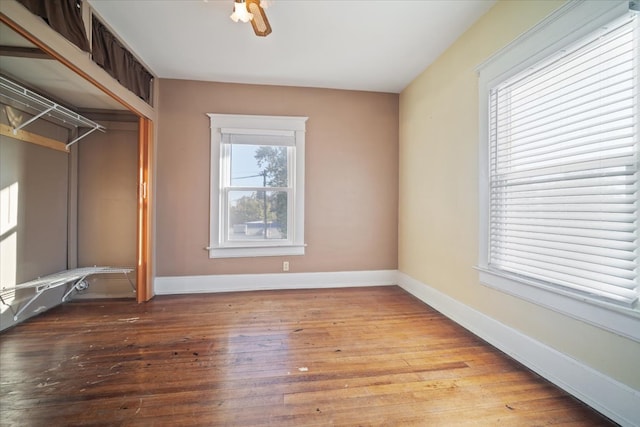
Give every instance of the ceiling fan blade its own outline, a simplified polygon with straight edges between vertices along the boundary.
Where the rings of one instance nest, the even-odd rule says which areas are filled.
[[[252,26],[255,33],[258,36],[264,37],[270,34],[272,30],[264,10],[260,5],[260,0],[246,0],[246,5],[249,12],[253,14],[253,18],[251,21]]]

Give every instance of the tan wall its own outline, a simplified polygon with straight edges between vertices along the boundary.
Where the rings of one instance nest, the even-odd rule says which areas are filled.
[[[563,1],[500,1],[436,61],[407,87],[400,96],[400,148],[399,269],[416,279],[610,376],[640,390],[640,370],[636,367],[640,356],[640,344],[576,320],[480,285],[477,272],[472,268],[478,262],[478,95],[477,76],[474,68],[561,5]]]
[[[398,95],[377,93],[305,88],[230,84],[174,80],[160,80],[160,92],[158,140],[157,221],[157,276],[166,276],[281,272],[283,258],[289,260],[292,272],[308,272],[395,269],[397,264],[398,112]],[[209,231],[209,187],[210,139],[209,120],[205,113],[217,113],[308,116],[306,139],[305,241],[308,245],[305,256],[243,259],[209,259],[207,250]]]
[[[65,269],[67,262],[67,203],[68,181],[68,154],[63,152],[0,135],[0,189],[4,189],[15,183],[18,183],[18,220],[15,229],[17,240],[16,276],[15,280],[20,283]],[[68,137],[68,130],[39,119],[28,126],[23,130],[42,136],[65,142]],[[4,108],[1,104],[0,121],[7,124]],[[24,112],[20,112],[24,123],[33,116]],[[3,241],[7,236],[8,231],[0,237]],[[4,251],[0,254],[3,258],[9,255]],[[2,212],[11,208],[2,205]]]
[[[0,139],[0,191],[8,193],[11,186],[17,186],[17,202],[3,198],[0,202],[0,216],[3,226],[0,232],[0,280],[3,288],[8,288],[67,268],[67,207],[69,154],[2,135]],[[0,303],[0,331],[18,323],[13,318],[13,312],[17,312],[31,296],[35,295],[35,288],[18,290],[14,295],[4,294],[5,302],[11,305],[11,309]],[[67,141],[69,133],[67,129],[52,124],[43,120],[39,120],[26,127],[25,131],[60,141]],[[60,303],[63,289],[59,288],[45,293],[27,310],[20,315],[20,322],[42,311],[43,307],[47,309]],[[4,108],[0,104],[0,122],[7,124]],[[26,113],[20,113],[26,122],[32,116]],[[16,221],[7,220],[16,213]]]
[[[97,266],[136,267],[137,188],[137,175],[138,127],[137,123],[103,122],[107,129],[105,133],[95,132],[83,139],[78,146],[78,267]],[[122,275],[106,276],[96,275],[90,279],[91,285],[87,294],[91,295],[112,296],[132,295],[132,289]]]

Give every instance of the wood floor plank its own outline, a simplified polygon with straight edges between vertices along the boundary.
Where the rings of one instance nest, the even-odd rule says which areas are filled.
[[[0,334],[0,425],[5,426],[281,426],[353,426],[512,425],[606,426],[615,424],[395,286],[347,289],[271,291],[157,297],[141,306],[125,299],[69,302]]]

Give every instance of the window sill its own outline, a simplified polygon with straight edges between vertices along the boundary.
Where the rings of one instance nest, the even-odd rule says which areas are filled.
[[[475,267],[479,272],[479,279],[481,284],[571,317],[585,322],[633,340],[640,343],[640,309],[620,306],[570,292],[552,286],[526,281],[516,276],[494,271],[482,266]]]
[[[206,248],[209,252],[209,258],[228,258],[251,257],[280,256],[289,256],[304,255],[306,245],[284,245],[282,246],[257,246],[249,247],[245,246],[241,247],[212,247]]]

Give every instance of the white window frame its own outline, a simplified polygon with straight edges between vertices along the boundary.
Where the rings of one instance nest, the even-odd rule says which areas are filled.
[[[477,69],[479,77],[479,257],[476,268],[479,272],[479,279],[482,284],[634,340],[640,343],[640,307],[625,307],[531,280],[489,269],[490,176],[489,153],[489,90],[498,83],[517,74],[629,12],[629,0],[615,0],[604,2],[572,0],[568,2],[537,25],[483,63]]]
[[[211,134],[210,210],[210,231],[208,251],[210,258],[224,258],[247,257],[304,255],[306,246],[304,242],[305,134],[307,117],[219,114],[209,113]],[[231,241],[225,239],[226,216],[222,182],[226,180],[225,174],[229,173],[223,154],[222,134],[226,133],[265,135],[292,134],[295,140],[295,155],[289,157],[290,174],[289,195],[291,201],[289,205],[287,240],[271,240]]]

